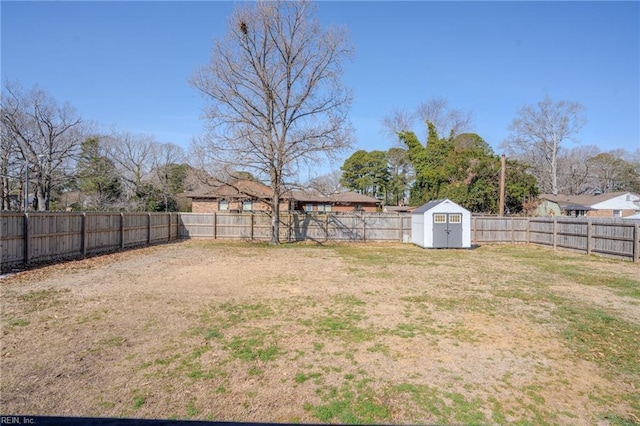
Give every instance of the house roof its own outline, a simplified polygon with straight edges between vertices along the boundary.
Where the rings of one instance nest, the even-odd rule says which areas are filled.
[[[560,202],[559,206],[561,206],[563,210],[576,211],[592,211],[597,209],[592,208],[592,207],[579,204],[561,204]]]
[[[195,191],[184,194],[186,197],[198,199],[207,198],[211,199],[252,197],[259,198],[270,198],[272,194],[271,188],[258,181],[246,180],[238,180],[231,183],[223,183],[217,186],[201,188]],[[316,191],[305,191],[296,190],[285,192],[282,196],[283,199],[291,199],[302,202],[333,203],[380,203],[377,199],[354,192],[348,192],[325,195],[321,194]]]
[[[292,199],[301,202],[314,202],[321,203],[325,202],[330,203],[379,203],[380,201],[375,198],[360,194],[352,191],[327,195],[321,194],[315,191],[302,191],[299,190],[295,191],[291,191],[290,195]]]
[[[400,213],[405,213],[414,211],[416,207],[408,206],[383,206],[383,211],[387,212]]]
[[[341,193],[333,194],[329,197],[340,203],[348,202],[355,203],[380,203],[380,200],[375,198],[354,192],[345,192]]]
[[[221,183],[220,185],[211,187],[204,187],[192,192],[186,193],[185,196],[191,198],[239,198],[246,197],[269,198],[271,194],[271,189],[260,182],[249,180],[238,180],[228,183]]]
[[[621,195],[627,194],[627,192],[614,192],[612,193],[605,193],[597,195],[566,195],[560,194],[556,195],[550,194],[541,194],[539,198],[557,203],[562,208],[566,208],[573,211],[578,209],[570,209],[566,207],[573,205],[576,206],[589,207],[595,204],[612,199]],[[589,210],[588,208],[580,210]]]

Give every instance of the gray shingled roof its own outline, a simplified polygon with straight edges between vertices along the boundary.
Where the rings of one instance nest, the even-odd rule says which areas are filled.
[[[558,203],[560,205],[575,205],[590,206],[616,197],[628,193],[626,192],[614,192],[612,193],[606,193],[595,195],[568,195],[560,194],[556,195],[550,194],[540,194],[538,198]]]
[[[297,201],[304,202],[322,202],[345,203],[380,203],[380,201],[372,197],[354,192],[334,193],[336,194],[323,195],[314,191],[291,191],[291,198]]]
[[[430,210],[440,204],[447,200],[445,199],[440,199],[438,200],[432,200],[421,206],[413,210],[412,214],[421,214],[426,212]]]

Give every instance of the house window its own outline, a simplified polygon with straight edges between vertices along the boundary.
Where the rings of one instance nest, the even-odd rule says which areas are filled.
[[[308,212],[313,212],[313,205],[311,204],[306,204],[305,207],[305,211]]]
[[[355,204],[355,211],[363,211],[363,207],[362,204]]]
[[[622,217],[622,211],[620,210],[613,210],[613,217]]]
[[[461,223],[461,214],[452,214],[450,215],[449,216],[449,223],[452,223],[457,224]]]
[[[218,207],[219,211],[228,211],[229,209],[229,202],[226,200],[221,200],[219,201],[219,205]]]
[[[243,200],[242,209],[244,211],[253,211],[253,201],[249,200],[245,200],[244,202]]]
[[[319,204],[317,207],[319,213],[327,213],[332,211],[332,207],[331,204]]]
[[[446,214],[434,214],[433,219],[434,219],[434,223],[446,223]]]

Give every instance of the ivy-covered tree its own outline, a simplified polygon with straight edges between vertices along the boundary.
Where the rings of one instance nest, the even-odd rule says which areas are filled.
[[[420,205],[432,199],[448,198],[474,212],[494,213],[498,211],[499,189],[500,159],[479,135],[471,133],[465,133],[447,138],[439,138],[436,127],[428,121],[428,139],[426,145],[422,145],[414,133],[407,131],[399,133],[400,141],[407,146],[409,157],[415,170],[416,179],[410,190],[410,205]],[[511,213],[517,213],[522,210],[522,203],[527,199],[537,195],[534,177],[527,174],[524,166],[514,161],[510,161],[507,171],[508,183],[506,187],[508,208]]]
[[[410,131],[400,132],[399,136],[400,140],[407,146],[410,161],[413,165],[416,175],[416,181],[412,186],[410,192],[410,204],[417,205],[424,203],[426,201],[439,198],[442,187],[448,182],[450,173],[446,160],[453,147],[453,142],[447,139],[439,138],[436,128],[433,124],[428,122],[428,140],[426,145],[422,145],[415,134]]]

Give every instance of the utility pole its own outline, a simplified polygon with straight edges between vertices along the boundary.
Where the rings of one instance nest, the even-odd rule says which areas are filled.
[[[501,166],[500,185],[500,189],[499,212],[500,217],[504,216],[505,194],[505,186],[506,164],[506,159],[505,154],[501,154]]]
[[[25,213],[28,211],[29,197],[29,193],[28,195],[29,189],[29,164],[27,160],[25,167],[25,185],[24,206],[24,211]]]

